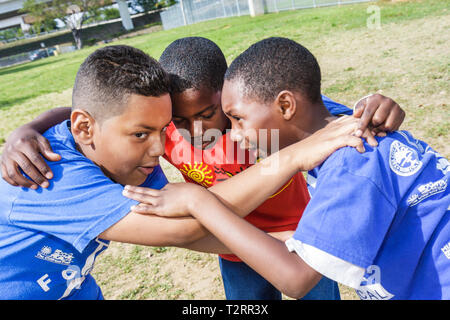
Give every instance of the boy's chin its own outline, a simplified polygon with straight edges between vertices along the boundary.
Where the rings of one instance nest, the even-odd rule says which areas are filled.
[[[115,182],[120,183],[118,184],[125,185],[138,186],[143,184],[146,180],[148,176],[148,175],[140,171],[138,171],[126,177],[120,178],[118,178]]]

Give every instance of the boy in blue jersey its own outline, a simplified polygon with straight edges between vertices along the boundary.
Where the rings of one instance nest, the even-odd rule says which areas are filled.
[[[294,146],[303,143],[309,146],[311,137],[320,133],[333,118],[325,108],[320,98],[320,69],[313,55],[298,43],[284,38],[268,38],[253,45],[231,63],[226,75],[222,95],[222,108],[232,121],[234,139],[250,145],[258,145],[258,136],[245,133],[250,129],[278,128],[282,150],[262,161],[269,167],[278,162],[278,170],[272,174],[261,175],[256,167],[249,169],[222,183],[238,189],[242,197],[254,198],[255,194],[268,194],[283,184],[296,170],[309,170],[310,191],[312,196],[294,235],[285,242],[268,237],[232,212],[240,210],[233,206],[226,207],[208,191],[168,184],[162,192],[127,186],[127,196],[141,202],[134,210],[141,213],[150,213],[165,216],[182,216],[190,213],[231,250],[250,266],[287,295],[298,298],[306,294],[323,275],[355,289],[361,299],[450,299],[450,193],[448,187],[450,172],[449,162],[425,143],[414,138],[407,132],[398,131],[378,139],[377,148],[364,143],[365,152],[361,154],[352,148],[342,148],[335,152],[322,164],[312,168],[308,161],[302,163],[285,161],[284,155]],[[174,204],[167,202],[181,188],[190,200]],[[208,213],[216,211],[213,217]]]
[[[128,207],[135,202],[121,196],[124,184],[140,185],[159,189],[168,182],[157,162],[164,149],[161,133],[171,118],[171,105],[166,74],[155,60],[138,50],[123,45],[97,50],[84,61],[77,74],[73,91],[71,119],[48,130],[45,135],[52,147],[64,156],[61,161],[49,164],[53,170],[55,177],[48,189],[30,190],[12,187],[1,180],[0,220],[0,299],[102,299],[101,291],[90,274],[96,257],[116,235],[99,236],[120,220],[122,224],[130,211]],[[130,222],[126,229],[134,224]]]

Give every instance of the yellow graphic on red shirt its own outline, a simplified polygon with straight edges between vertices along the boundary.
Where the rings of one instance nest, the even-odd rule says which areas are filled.
[[[211,168],[206,164],[202,163],[199,164],[195,163],[194,165],[190,164],[183,164],[183,165],[180,169],[181,172],[186,176],[197,183],[203,186],[208,187],[212,185],[214,176],[213,177],[213,172]]]
[[[274,194],[269,197],[269,199],[276,197],[278,195],[291,185],[291,182],[292,184],[294,178],[291,178],[281,189]],[[258,157],[256,161],[257,163],[261,161],[262,160],[264,159],[260,157]]]
[[[292,183],[294,178],[291,178],[288,182],[288,183],[283,186],[280,190],[271,196],[270,195],[269,199],[272,198],[276,197],[278,195],[282,192],[288,187],[289,187],[291,183]]]

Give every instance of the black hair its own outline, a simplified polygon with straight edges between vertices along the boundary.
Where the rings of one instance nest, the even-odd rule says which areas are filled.
[[[121,45],[109,46],[97,50],[90,54],[81,65],[77,73],[73,90],[72,99],[72,108],[79,108],[88,111],[94,118],[100,122],[112,116],[118,115],[122,113],[127,105],[128,97],[133,94],[156,97],[169,93],[170,89],[169,79],[167,74],[157,61],[138,49],[129,46]]]
[[[296,91],[301,93],[307,97],[313,103],[320,101],[321,97],[320,87],[321,83],[321,74],[319,64],[311,52],[301,45],[294,41],[286,38],[275,37],[265,39],[254,44],[236,58],[229,67],[225,75],[225,80],[236,80],[241,81],[242,87],[242,91],[245,97],[256,99],[264,103],[268,103],[273,102],[281,91],[286,90]]]
[[[163,52],[159,60],[162,66],[169,74],[172,92],[176,93],[180,93],[188,89],[192,89],[200,90],[204,88],[210,88],[217,91],[222,89],[225,73],[227,69],[227,63],[223,53],[219,47],[212,41],[208,39],[200,37],[186,37],[174,41]]]

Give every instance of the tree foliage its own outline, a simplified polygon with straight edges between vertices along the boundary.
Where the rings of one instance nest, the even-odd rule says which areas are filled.
[[[82,25],[89,17],[97,14],[98,10],[97,9],[111,4],[113,0],[53,0],[49,1],[37,0],[26,0],[21,11],[29,14],[34,20],[34,25],[38,24],[42,25],[45,21],[60,19],[71,30],[74,37],[75,43],[79,50],[82,46],[81,33]]]

